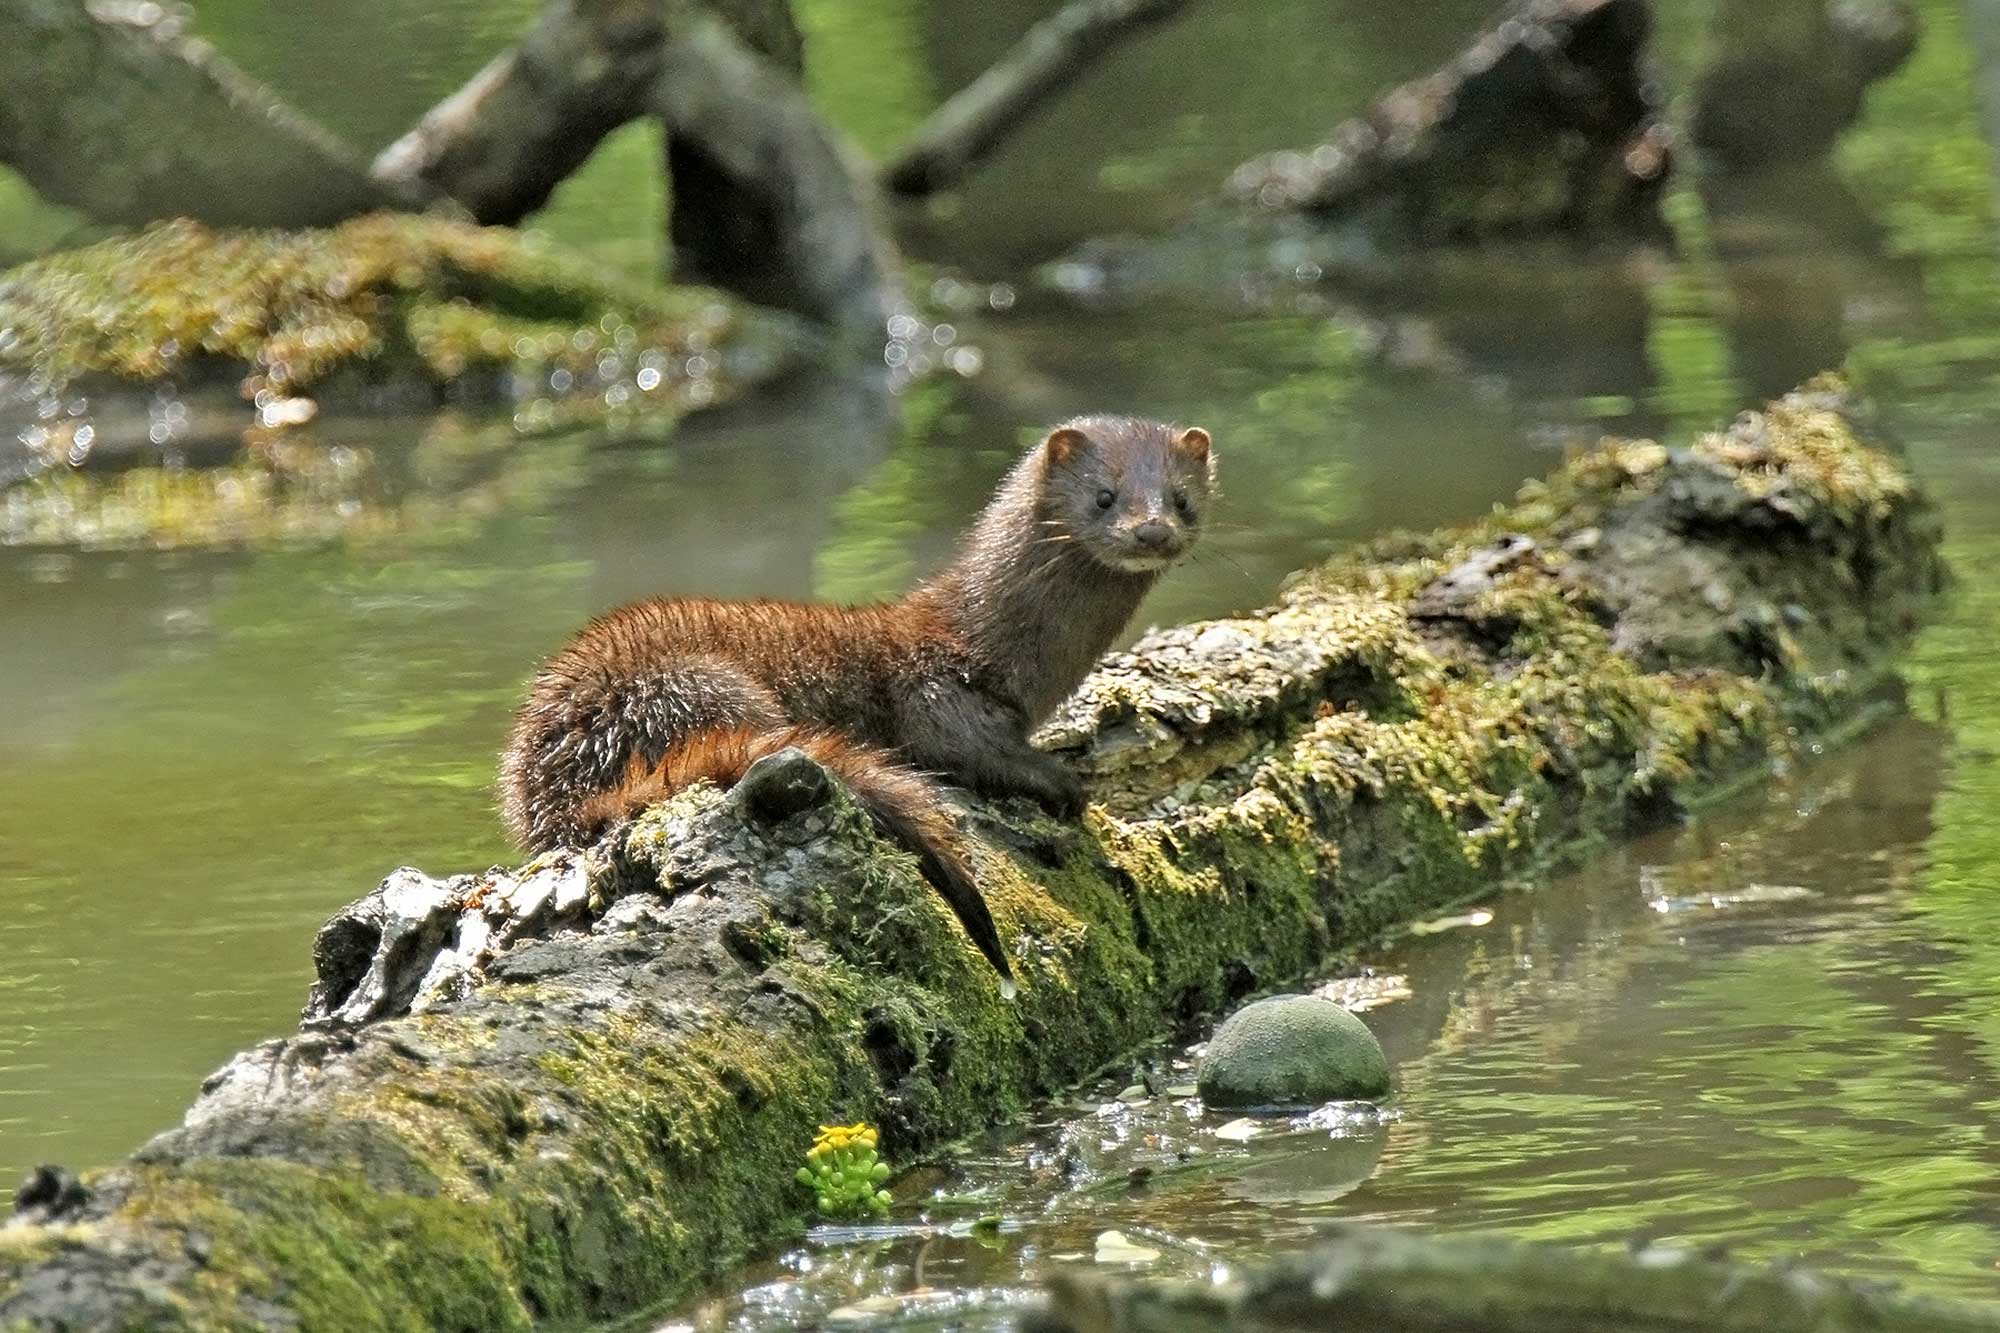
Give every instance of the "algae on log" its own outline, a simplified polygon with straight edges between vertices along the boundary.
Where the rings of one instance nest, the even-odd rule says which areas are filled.
[[[881,841],[837,784],[796,783],[783,755],[730,792],[684,792],[592,849],[553,852],[521,871],[434,880],[402,870],[322,932],[307,1030],[245,1052],[209,1080],[185,1122],[76,1192],[44,1189],[0,1236],[0,1328],[125,1321],[210,1329],[285,1320],[379,1326],[504,1328],[616,1314],[683,1294],[723,1264],[799,1228],[807,1203],[791,1179],[818,1122],[873,1120],[902,1161],[1064,1086],[1190,1016],[1310,971],[1333,949],[1536,869],[1577,842],[1655,820],[1789,755],[1808,733],[1865,717],[1892,650],[1942,581],[1932,515],[1899,463],[1858,443],[1839,389],[1819,383],[1688,447],[1610,442],[1467,530],[1389,541],[1306,574],[1266,613],[1157,633],[1095,675],[1044,737],[1088,771],[1100,802],[1080,827],[1017,806],[972,805],[984,886],[1022,985],[1011,1003],[908,856]]]
[[[649,288],[620,282],[515,232],[430,218],[376,213],[321,231],[214,230],[183,220],[38,259],[0,275],[0,425],[13,437],[0,451],[0,483],[61,462],[73,467],[122,443],[162,445],[157,413],[122,411],[136,395],[151,403],[157,390],[225,389],[247,400],[240,424],[277,425],[310,414],[300,394],[397,391],[424,401],[520,398],[541,403],[524,424],[549,428],[580,416],[682,410],[714,403],[795,363],[813,344],[796,322],[700,287]]]
[[[1596,1253],[1482,1237],[1431,1239],[1362,1224],[1337,1223],[1321,1246],[1217,1283],[1162,1282],[1085,1272],[1063,1274],[1054,1282],[1050,1303],[1024,1320],[1029,1333],[1254,1333],[1315,1328],[1392,1328],[1402,1333],[1626,1333],[1635,1329],[1688,1333],[1991,1333],[2000,1327],[2000,1306],[1943,1303],[1905,1296],[1884,1287],[1834,1279],[1802,1269],[1754,1268],[1687,1250],[1650,1246],[1627,1253]]]

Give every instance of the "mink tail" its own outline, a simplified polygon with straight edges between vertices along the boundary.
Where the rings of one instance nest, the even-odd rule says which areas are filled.
[[[946,815],[941,791],[929,778],[893,760],[886,752],[823,728],[788,726],[763,730],[746,727],[706,727],[678,738],[656,765],[635,762],[618,785],[588,798],[576,809],[573,826],[591,838],[618,822],[705,778],[725,787],[733,785],[758,759],[795,746],[843,781],[883,833],[916,853],[923,874],[949,905],[970,938],[998,973],[1003,994],[1010,997],[1016,992],[1011,967],[957,831]]]

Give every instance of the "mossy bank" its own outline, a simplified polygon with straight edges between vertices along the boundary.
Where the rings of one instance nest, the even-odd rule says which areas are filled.
[[[550,855],[519,871],[439,880],[401,871],[323,931],[308,1029],[244,1053],[209,1081],[184,1124],[88,1182],[89,1199],[38,1207],[0,1232],[0,1326],[257,1327],[339,1310],[342,1327],[505,1328],[618,1315],[681,1296],[725,1264],[804,1225],[813,1203],[794,1177],[819,1123],[877,1123],[885,1157],[900,1163],[1082,1077],[1126,1050],[1253,990],[1281,985],[1373,934],[1537,870],[1582,842],[1665,820],[1881,706],[1888,661],[1943,580],[1931,512],[1898,461],[1859,442],[1850,404],[1826,382],[1687,447],[1609,442],[1468,529],[1393,539],[1301,575],[1267,612],[1163,631],[1105,663],[1042,737],[1088,775],[1099,803],[1079,827],[1015,807],[973,806],[983,881],[1022,986],[1010,1003],[936,896],[841,793],[780,818],[735,794],[697,788],[640,818],[614,845]]]

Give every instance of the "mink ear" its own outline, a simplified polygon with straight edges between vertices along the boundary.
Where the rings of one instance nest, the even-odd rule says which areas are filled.
[[[1051,467],[1066,466],[1081,452],[1088,447],[1089,441],[1082,431],[1072,428],[1064,427],[1053,430],[1046,439],[1044,452],[1046,464]]]
[[[1173,449],[1178,453],[1199,465],[1208,458],[1211,441],[1209,434],[1200,427],[1188,427],[1180,432],[1173,441]]]

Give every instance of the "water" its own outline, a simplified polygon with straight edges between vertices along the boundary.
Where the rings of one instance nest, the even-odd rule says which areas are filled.
[[[305,990],[311,929],[399,862],[441,872],[507,859],[488,784],[509,708],[534,662],[591,612],[646,591],[858,598],[892,593],[937,561],[1035,424],[1081,409],[1134,409],[1203,423],[1218,437],[1226,502],[1200,561],[1171,577],[1141,619],[1174,620],[1263,604],[1284,573],[1355,536],[1471,516],[1603,429],[1686,432],[1851,353],[1942,500],[1966,586],[1913,660],[1915,714],[1773,792],[1604,859],[1568,881],[1494,903],[1493,923],[1419,939],[1368,959],[1412,994],[1371,1012],[1403,1079],[1394,1121],[1307,1128],[1234,1146],[1176,1097],[1106,1114],[1061,1107],[948,1171],[901,1182],[898,1225],[1007,1218],[998,1236],[823,1237],[715,1296],[704,1317],[764,1326],[867,1298],[985,1307],[1114,1228],[1159,1254],[1154,1271],[1199,1272],[1303,1240],[1318,1217],[1353,1214],[1567,1239],[1724,1239],[1755,1255],[1794,1251],[1957,1294],[1987,1294],[2000,1248],[1991,1116],[2000,1051],[2000,966],[1986,909],[2000,863],[2000,680],[1988,665],[2000,604],[1979,585],[2000,543],[2000,469],[1989,423],[2000,400],[2000,286],[1990,236],[1992,177],[1956,2],[1922,0],[1929,40],[1824,172],[1672,204],[1682,255],[1492,250],[1357,293],[1305,288],[1254,303],[1199,290],[1085,309],[1036,289],[1033,268],[1083,236],[1158,226],[1254,150],[1308,140],[1387,81],[1430,68],[1488,8],[1454,1],[1417,15],[1341,0],[1210,7],[1110,61],[953,199],[903,218],[911,251],[972,283],[1008,283],[1016,303],[966,322],[989,367],[974,380],[926,381],[896,406],[850,386],[810,384],[690,421],[665,443],[574,436],[514,446],[477,416],[320,424],[309,437],[365,455],[384,519],[330,540],[146,550],[0,549],[0,1179],[37,1161],[108,1162],[172,1119],[229,1051],[288,1027]],[[501,46],[533,4],[209,3],[196,27],[344,134],[377,146]],[[814,94],[865,147],[884,149],[1042,9],[1025,3],[810,0]],[[657,138],[640,126],[613,138],[538,224],[635,272],[658,257]],[[74,227],[0,182],[0,254],[26,252]],[[1681,71],[1705,59],[1711,4],[1663,3],[1662,53]],[[1662,914],[1647,904],[1757,886],[1805,890]],[[1156,1181],[1128,1198],[1124,1171],[1145,1164]]]

